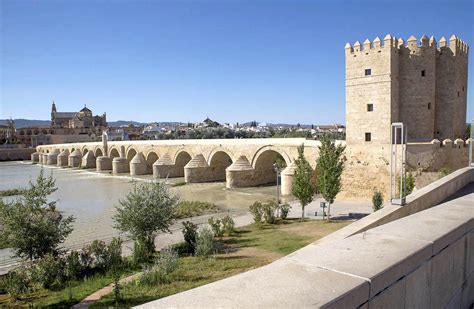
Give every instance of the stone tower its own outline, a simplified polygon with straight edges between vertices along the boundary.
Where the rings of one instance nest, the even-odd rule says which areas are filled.
[[[382,40],[377,37],[373,42],[366,40],[361,45],[358,41],[353,45],[348,43],[345,47],[346,65],[346,109],[347,145],[380,144],[390,143],[390,124],[394,122],[402,122],[408,127],[408,142],[427,142],[436,138],[442,140],[448,138],[453,140],[463,136],[466,123],[468,45],[453,34],[448,43],[444,37],[440,39],[438,47],[436,40],[423,35],[419,42],[413,35],[406,41],[388,35]]]

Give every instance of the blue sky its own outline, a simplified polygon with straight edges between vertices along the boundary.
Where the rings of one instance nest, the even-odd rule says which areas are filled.
[[[474,47],[474,1],[206,1],[98,1],[88,0],[56,1],[0,0],[1,68],[0,117],[49,119],[52,99],[56,102],[59,111],[77,111],[86,103],[97,115],[107,111],[108,120],[167,121],[200,121],[207,116],[221,122],[239,122],[250,121],[318,124],[327,123],[345,123],[344,69],[344,46],[346,42],[361,41],[390,33],[406,39],[412,34],[419,38],[424,33],[440,38],[455,33]],[[473,99],[473,63],[471,55],[468,90],[468,119],[474,118]]]

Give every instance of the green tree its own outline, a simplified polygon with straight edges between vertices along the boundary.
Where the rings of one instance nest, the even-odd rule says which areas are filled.
[[[42,169],[34,184],[31,180],[28,187],[22,194],[19,199],[9,203],[0,202],[0,225],[1,229],[0,238],[0,243],[5,243],[14,250],[16,257],[25,258],[32,260],[41,258],[48,254],[56,257],[59,252],[59,247],[73,230],[72,223],[75,221],[73,216],[64,217],[63,214],[56,209],[56,201],[48,201],[48,197],[57,190],[54,178],[51,176],[45,177]]]
[[[330,217],[330,205],[333,204],[337,195],[341,189],[341,177],[344,167],[344,163],[341,157],[346,147],[339,145],[336,146],[335,142],[325,135],[321,138],[321,144],[319,147],[319,156],[317,160],[316,171],[318,190],[324,199],[329,203],[328,208],[328,221]]]
[[[466,126],[464,137],[464,140],[467,141],[471,136],[471,126],[472,126],[469,122]]]
[[[380,210],[383,206],[383,196],[381,192],[379,191],[375,191],[372,197],[373,210],[376,211]]]
[[[144,247],[144,254],[151,255],[154,251],[154,239],[157,232],[169,232],[169,226],[173,223],[178,197],[171,194],[163,182],[151,182],[149,183],[134,183],[133,187],[124,200],[119,200],[119,204],[116,208],[117,212],[113,218],[116,228],[125,233],[129,234],[131,238],[137,242],[139,246]]]
[[[304,156],[304,145],[298,146],[298,159],[295,161],[296,165],[292,190],[292,194],[298,199],[301,205],[302,209],[302,219],[304,219],[304,212],[305,206],[313,200],[315,192],[315,187],[312,181],[312,176],[313,172],[309,164]]]

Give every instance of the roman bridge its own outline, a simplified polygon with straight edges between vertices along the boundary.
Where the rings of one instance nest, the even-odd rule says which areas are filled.
[[[286,138],[284,139],[223,139],[199,140],[123,141],[59,144],[38,146],[36,153],[32,154],[32,161],[47,165],[55,165],[61,167],[84,168],[94,168],[98,171],[106,171],[111,170],[113,174],[129,173],[133,176],[138,175],[153,174],[153,178],[161,178],[184,177],[186,183],[225,181],[228,188],[257,186],[276,182],[276,173],[274,169],[274,163],[279,160],[286,163],[281,173],[282,195],[290,194],[292,185],[298,146],[303,144],[305,149],[305,156],[312,167],[315,168],[318,151],[319,141],[309,140],[301,138]]]

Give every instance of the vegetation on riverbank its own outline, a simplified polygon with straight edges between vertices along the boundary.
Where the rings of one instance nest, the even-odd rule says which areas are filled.
[[[22,195],[25,191],[25,189],[21,188],[14,188],[16,189],[0,190],[0,197],[14,196],[18,195]]]
[[[214,213],[218,212],[219,208],[215,204],[207,202],[195,201],[182,201],[177,204],[175,218],[178,219],[188,218],[205,214]]]

